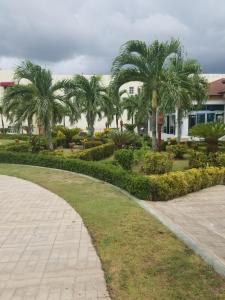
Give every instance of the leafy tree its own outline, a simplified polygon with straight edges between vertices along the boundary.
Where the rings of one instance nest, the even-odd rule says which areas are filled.
[[[172,39],[167,42],[160,42],[156,39],[152,44],[148,45],[144,42],[136,40],[132,40],[125,43],[121,48],[119,55],[114,60],[112,68],[112,72],[114,80],[120,86],[127,82],[134,81],[143,82],[143,91],[145,99],[151,106],[151,122],[152,140],[153,150],[157,149],[156,133],[157,119],[157,111],[159,104],[159,92],[162,84],[165,79],[164,73],[166,68],[166,62],[171,55],[176,54],[180,51],[180,43],[176,40]]]
[[[38,123],[43,127],[46,138],[47,136],[49,148],[53,149],[51,130],[54,125],[62,120],[69,102],[65,101],[64,97],[60,95],[59,91],[62,87],[58,84],[53,84],[52,75],[50,71],[38,65],[33,64],[31,61],[24,61],[15,69],[15,78],[19,82],[15,85],[8,88],[3,100],[3,106],[8,115],[11,115],[12,119],[22,121],[28,118],[28,123],[35,117]],[[27,80],[29,84],[20,84],[21,80]]]
[[[206,80],[201,76],[201,68],[199,64],[195,60],[191,59],[185,59],[181,54],[177,56],[170,59],[169,67],[167,69],[165,73],[165,79],[161,87],[161,109],[165,112],[173,112],[176,108],[178,111],[177,118],[178,126],[177,141],[180,142],[181,138],[182,119],[186,114],[194,108],[193,100],[195,100],[195,105],[201,105],[207,98],[208,85]]]
[[[218,150],[218,141],[221,137],[225,136],[225,124],[220,122],[215,122],[217,123],[199,124],[198,124],[194,126],[189,130],[189,134],[192,136],[204,138],[204,139],[207,144],[207,152],[217,152]]]

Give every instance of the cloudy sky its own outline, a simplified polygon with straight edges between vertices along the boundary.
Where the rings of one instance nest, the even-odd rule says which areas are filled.
[[[68,74],[81,73],[90,74],[94,73],[109,74],[112,60],[117,53],[121,44],[131,39],[138,39],[150,42],[156,39],[164,40],[174,37],[180,39],[188,56],[198,59],[202,65],[204,72],[215,73],[225,73],[225,0],[192,0],[186,1],[176,0],[54,0],[0,0],[0,68],[12,68],[22,60],[29,59],[48,67],[55,73]]]

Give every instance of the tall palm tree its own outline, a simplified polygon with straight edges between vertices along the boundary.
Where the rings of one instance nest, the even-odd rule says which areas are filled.
[[[207,98],[208,86],[207,82],[201,75],[201,67],[197,61],[192,59],[185,59],[182,54],[170,59],[170,62],[167,70],[165,74],[165,80],[161,88],[161,109],[165,112],[171,112],[177,110],[177,126],[178,130],[177,135],[177,140],[179,144],[181,140],[182,119],[185,115],[194,108],[194,105],[201,105]]]
[[[89,79],[81,75],[75,75],[73,79],[69,80],[65,80],[61,83],[64,87],[65,97],[68,99],[75,99],[75,103],[76,109],[85,114],[87,123],[87,128],[90,135],[93,135],[94,131],[94,124],[97,117],[101,119],[103,110],[104,98],[103,96],[106,92],[106,88],[101,85],[101,77],[94,75]]]
[[[61,122],[65,112],[65,108],[70,104],[65,101],[64,97],[60,95],[59,91],[61,87],[59,84],[53,84],[52,75],[50,71],[32,63],[31,61],[24,61],[15,69],[15,79],[19,82],[15,85],[8,88],[3,100],[4,109],[10,113],[10,107],[14,107],[12,112],[18,120],[24,120],[26,117],[30,123],[34,115],[38,122],[43,127],[45,136],[47,137],[50,149],[53,149],[51,129],[57,122]],[[27,80],[29,84],[21,84],[21,80]],[[22,108],[27,108],[24,112]]]
[[[176,40],[172,39],[167,42],[160,42],[155,40],[152,44],[148,45],[144,42],[136,40],[132,40],[125,43],[121,48],[119,55],[113,60],[112,73],[114,79],[120,86],[127,82],[134,81],[143,82],[143,90],[146,101],[151,100],[151,122],[152,140],[153,150],[157,149],[156,133],[157,121],[157,110],[159,103],[159,92],[164,76],[163,76],[166,66],[167,59],[172,55],[180,52],[180,43]]]

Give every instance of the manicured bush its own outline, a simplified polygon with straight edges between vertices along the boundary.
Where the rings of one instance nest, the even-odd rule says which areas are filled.
[[[132,150],[128,149],[119,149],[121,150],[117,150],[114,155],[115,160],[125,169],[127,170],[131,170],[132,165],[134,161],[134,154]]]
[[[30,137],[29,135],[21,134],[0,134],[0,139],[10,139],[14,140],[18,139],[19,140],[28,141]]]
[[[209,162],[211,166],[221,167],[225,167],[225,153],[215,152],[217,153],[211,153],[209,156]]]
[[[83,160],[87,160],[92,161],[90,160],[96,161],[101,160],[110,156],[114,153],[115,146],[111,143],[106,143],[108,144],[105,144],[88,149],[86,149],[74,154],[71,154],[70,158],[78,158]]]
[[[188,193],[197,191],[201,189],[205,188],[219,184],[225,184],[225,168],[208,167],[210,168],[196,169],[191,169],[186,171],[180,172],[169,172],[171,173],[156,176],[156,175],[149,176],[150,183],[151,187],[151,200],[159,201],[163,201],[171,199],[182,196]]]
[[[171,172],[167,174],[160,175],[142,176],[134,175],[112,164],[106,164],[101,162],[83,161],[79,159],[68,159],[52,156],[37,154],[0,151],[0,163],[7,163],[22,164],[46,167],[60,169],[79,173],[88,175],[110,183],[127,191],[131,194],[141,199],[163,201],[179,197],[188,193],[197,191],[201,189],[219,184],[225,184],[225,167],[223,168],[212,167],[200,169],[193,169],[181,172]]]
[[[148,178],[143,176],[133,175],[122,169],[115,166],[111,165],[104,164],[100,162],[84,161],[77,159],[68,159],[45,155],[28,153],[22,153],[8,152],[0,151],[0,163],[7,163],[22,164],[38,166],[60,169],[79,173],[91,176],[110,183],[123,189],[127,191],[131,194],[141,199],[148,199],[151,193],[151,189],[150,182]]]
[[[88,149],[94,147],[96,147],[102,145],[102,142],[98,140],[86,140],[88,141],[84,141],[83,144],[84,149]]]
[[[171,155],[167,153],[147,152],[144,157],[144,170],[146,174],[162,174],[168,172],[169,172],[172,170],[173,164],[172,156]]]
[[[202,152],[196,151],[195,152],[194,150],[189,152],[189,167],[192,168],[203,168],[207,166],[208,160],[207,156],[206,154]]]
[[[173,154],[174,157],[178,159],[182,159],[184,154],[187,153],[187,149],[188,150],[186,145],[182,144],[177,144],[175,145],[169,145],[166,147],[166,151],[172,154]]]
[[[7,151],[20,152],[29,152],[30,148],[30,144],[29,144],[25,142],[21,142],[21,143],[10,144],[10,145],[5,146],[5,150]]]

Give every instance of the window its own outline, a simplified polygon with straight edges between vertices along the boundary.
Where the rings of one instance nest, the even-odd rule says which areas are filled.
[[[205,113],[198,113],[197,116],[197,124],[204,123],[205,123]]]
[[[189,115],[189,128],[192,128],[195,124],[196,126],[196,115]]]
[[[134,94],[134,88],[135,87],[131,86],[129,88],[129,94]]]
[[[209,123],[214,122],[215,116],[215,114],[213,113],[208,113],[207,116],[207,123]]]

